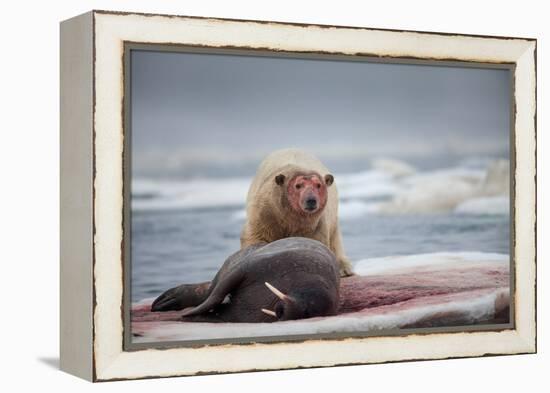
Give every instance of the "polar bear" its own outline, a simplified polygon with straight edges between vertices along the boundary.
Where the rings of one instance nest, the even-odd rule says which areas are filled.
[[[260,165],[248,191],[246,208],[247,216],[241,235],[241,249],[262,242],[270,242],[289,237],[304,237],[317,240],[326,245],[335,255],[338,261],[341,276],[353,275],[352,265],[344,253],[338,219],[338,195],[333,175],[329,171],[316,157],[302,150],[293,148],[275,151],[267,156]]]

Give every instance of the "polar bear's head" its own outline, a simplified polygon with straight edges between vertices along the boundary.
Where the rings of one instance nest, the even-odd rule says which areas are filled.
[[[296,173],[291,176],[287,176],[280,174],[275,177],[275,183],[279,186],[284,188],[283,199],[283,203],[288,205],[294,212],[303,215],[313,215],[322,212],[327,202],[328,195],[327,188],[333,184],[334,178],[330,173],[323,176],[315,172],[308,172],[306,173]]]

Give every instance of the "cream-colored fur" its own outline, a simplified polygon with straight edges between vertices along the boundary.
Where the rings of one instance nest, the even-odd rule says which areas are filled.
[[[322,212],[311,217],[296,214],[291,211],[286,199],[286,184],[296,173],[309,172],[316,172],[322,178],[331,172],[314,156],[298,149],[285,149],[276,151],[267,156],[260,165],[249,189],[247,200],[247,219],[241,234],[241,248],[261,242],[271,242],[286,237],[297,236],[310,238],[320,241],[333,251],[339,263],[341,276],[353,275],[352,266],[344,253],[338,219],[338,196],[336,183],[327,187],[328,196],[326,204]],[[282,173],[286,178],[284,186],[277,185],[274,178]]]

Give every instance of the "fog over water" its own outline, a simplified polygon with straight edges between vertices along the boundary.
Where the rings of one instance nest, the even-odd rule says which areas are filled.
[[[350,171],[372,158],[387,157],[403,159],[421,168],[441,166],[441,160],[457,161],[470,156],[507,157],[509,145],[510,72],[506,70],[414,65],[407,65],[226,55],[195,54],[146,51],[132,51],[131,83],[133,171],[138,176],[184,177],[216,174],[226,176],[251,175],[262,157],[273,150],[286,147],[301,147],[319,156],[334,171]]]

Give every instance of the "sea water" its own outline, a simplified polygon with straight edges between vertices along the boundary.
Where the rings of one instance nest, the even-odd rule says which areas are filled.
[[[441,166],[418,170],[404,162],[393,160],[379,160],[366,165],[364,170],[333,172],[339,191],[339,213],[341,230],[346,254],[354,263],[367,261],[386,256],[465,252],[509,254],[510,243],[509,194],[509,165],[506,160],[466,160],[451,166]],[[185,178],[135,177],[132,182],[131,221],[131,293],[133,302],[157,296],[167,289],[185,283],[194,283],[211,280],[227,257],[240,249],[239,236],[246,217],[245,208],[246,193],[252,176],[229,176],[212,173],[205,176]]]

